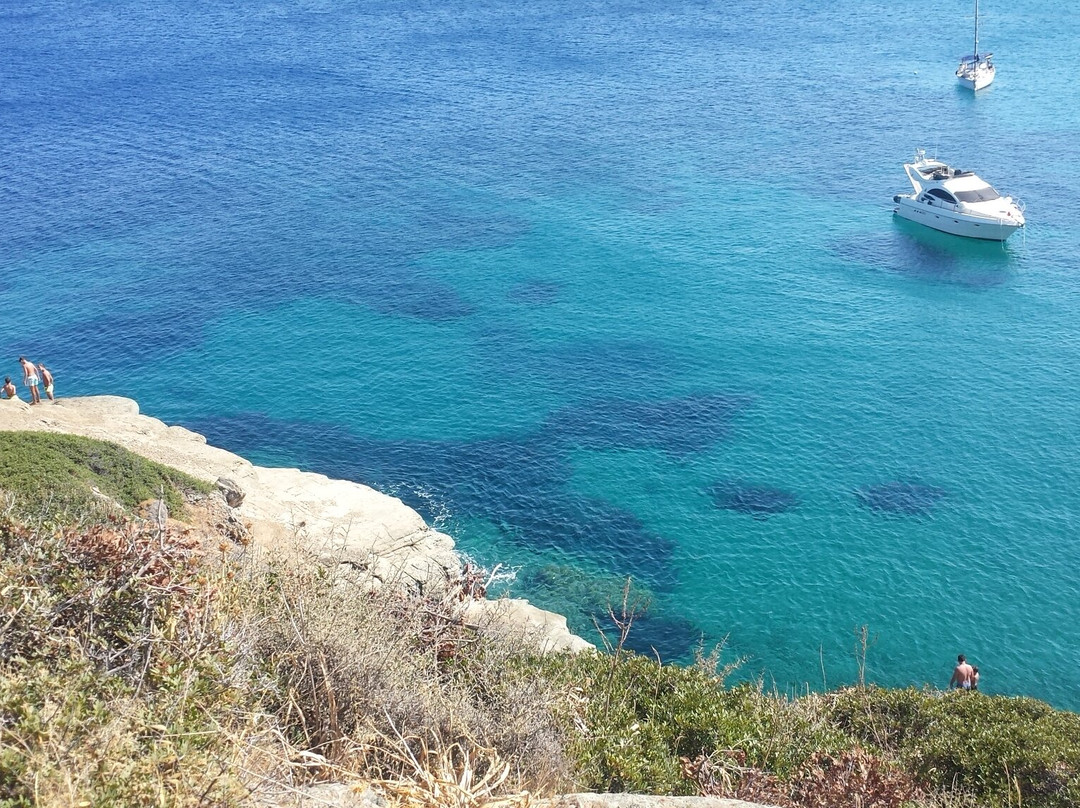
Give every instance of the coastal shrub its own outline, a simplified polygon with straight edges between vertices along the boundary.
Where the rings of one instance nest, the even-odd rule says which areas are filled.
[[[214,705],[206,694],[195,692],[183,699],[178,691],[138,694],[119,678],[107,676],[83,660],[73,659],[48,665],[40,661],[8,668],[0,676],[0,806],[139,805],[193,806],[210,804],[229,805],[240,803],[244,792],[230,770],[234,756],[220,727],[206,717],[206,708]]]
[[[871,688],[844,690],[832,695],[828,713],[838,726],[859,740],[896,755],[926,786],[937,789],[957,787],[970,792],[989,806],[1007,806],[1019,802],[1026,806],[1053,808],[1080,805],[1080,715],[1056,710],[1038,700],[952,691],[887,690]]]
[[[694,781],[702,795],[733,798],[784,808],[849,808],[853,805],[869,808],[913,808],[924,795],[912,775],[889,761],[857,747],[834,755],[817,751],[785,781],[771,773],[747,767],[745,754],[738,750],[721,750],[709,756],[700,756],[692,761],[684,759],[684,774]]]
[[[45,511],[28,524],[9,517],[0,522],[0,787],[0,805],[136,805],[239,804],[252,794],[280,794],[312,780],[374,777],[406,801],[453,778],[462,799],[507,795],[524,787],[549,792],[569,783],[558,727],[548,706],[557,695],[529,661],[533,646],[483,640],[461,620],[462,592],[451,584],[442,595],[416,596],[391,587],[376,592],[338,565],[304,553],[268,556],[221,541],[216,555],[176,532],[116,517],[80,527],[55,527],[57,514]]]
[[[786,777],[803,765],[815,751],[841,749],[846,739],[799,702],[768,696],[751,684],[725,688],[723,675],[702,665],[687,667],[665,665],[646,657],[625,653],[615,656],[588,654],[546,660],[549,675],[575,696],[563,718],[576,729],[569,742],[584,788],[606,791],[689,794],[699,791],[696,782],[684,772],[685,762],[720,752],[738,754],[746,766]]]
[[[0,524],[0,608],[5,619],[0,634],[0,805],[195,805],[203,797],[227,804],[237,785],[228,772],[232,752],[223,742],[238,693],[221,673],[229,663],[211,619],[214,590],[188,540],[124,522],[100,524],[83,529],[50,527],[48,518],[30,527],[6,517]]]
[[[106,671],[129,677],[154,675],[147,665],[164,640],[182,642],[180,617],[204,594],[200,581],[194,543],[176,535],[159,536],[156,530],[129,523],[104,523],[82,528],[29,527],[7,518],[0,522],[0,588],[10,609],[0,639],[0,663],[22,660],[67,658],[73,651]]]
[[[14,495],[21,513],[32,518],[47,512],[60,521],[68,521],[86,514],[100,500],[93,495],[92,488],[129,509],[148,499],[163,498],[172,515],[184,514],[184,493],[209,493],[211,486],[184,473],[143,458],[115,444],[79,436],[39,432],[0,432],[0,487]]]

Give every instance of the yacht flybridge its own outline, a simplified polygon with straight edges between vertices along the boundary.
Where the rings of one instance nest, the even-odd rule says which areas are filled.
[[[1003,197],[991,186],[972,172],[953,168],[943,162],[925,157],[925,151],[919,148],[913,162],[904,164],[904,168],[913,187],[913,193],[894,195],[894,213],[903,218],[953,235],[1003,242],[1015,231],[1026,226],[1022,206],[1010,197]]]

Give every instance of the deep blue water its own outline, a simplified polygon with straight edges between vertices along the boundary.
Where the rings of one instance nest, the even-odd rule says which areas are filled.
[[[870,627],[867,677],[884,685],[946,684],[959,651],[981,667],[983,688],[1080,710],[1080,397],[1080,160],[1080,93],[1073,77],[1080,23],[1035,0],[982,3],[982,43],[997,54],[998,80],[976,98],[955,85],[955,58],[970,49],[971,9],[965,0],[925,7],[911,2],[618,2],[192,2],[9,2],[0,6],[0,353],[44,361],[56,371],[58,395],[113,393],[138,398],[145,413],[192,427],[258,463],[292,465],[362,481],[409,501],[481,563],[517,570],[509,591],[569,615],[572,628],[589,636],[629,575],[649,607],[630,634],[633,646],[679,661],[725,637],[747,674],[787,693],[855,680],[855,628]],[[891,218],[890,196],[907,188],[900,164],[921,145],[1025,201],[1030,226],[1003,246],[950,238]]]

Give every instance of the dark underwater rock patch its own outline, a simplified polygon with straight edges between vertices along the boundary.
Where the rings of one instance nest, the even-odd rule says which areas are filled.
[[[691,662],[693,651],[702,643],[703,631],[690,620],[681,617],[659,614],[647,609],[635,615],[626,639],[625,647],[637,653],[651,657],[658,655],[663,662]],[[606,613],[595,615],[596,624],[613,645],[619,638],[619,629],[611,620],[610,614]]]
[[[925,515],[931,512],[938,503],[947,496],[947,490],[915,481],[896,480],[880,484],[862,487],[856,490],[855,495],[860,504],[875,511],[905,515]]]
[[[588,571],[565,564],[550,564],[534,569],[523,571],[515,583],[513,594],[526,597],[536,605],[553,610],[567,617],[571,630],[601,645],[603,641],[597,633],[597,627],[612,645],[619,641],[620,629],[612,619],[612,612],[621,619],[626,577],[608,572]],[[695,649],[701,644],[703,633],[700,627],[684,617],[658,612],[655,607],[659,599],[656,593],[635,577],[628,594],[627,606],[633,617],[624,648],[653,657],[655,650],[664,662],[691,662]]]
[[[100,318],[64,326],[30,343],[27,354],[53,358],[49,366],[63,367],[68,378],[95,378],[102,364],[112,363],[129,368],[147,365],[163,356],[193,348],[202,340],[200,314],[181,307],[166,309],[156,309],[143,314],[121,315],[104,315]]]
[[[451,287],[436,281],[403,280],[388,282],[380,285],[377,290],[369,288],[365,301],[380,313],[401,316],[406,316],[431,321],[443,321],[463,318],[475,314],[475,307],[463,298]]]
[[[533,280],[520,283],[510,289],[507,296],[510,301],[520,303],[534,305],[550,305],[558,301],[561,291],[561,285],[557,283],[537,280]]]
[[[706,450],[729,434],[733,418],[749,403],[746,397],[723,394],[701,394],[658,401],[594,400],[560,410],[545,422],[544,433],[552,440],[588,448],[660,448],[674,455],[683,455]]]
[[[716,507],[727,510],[749,515],[756,519],[763,520],[770,516],[795,509],[800,504],[797,495],[783,489],[734,481],[723,481],[715,484],[708,489]]]

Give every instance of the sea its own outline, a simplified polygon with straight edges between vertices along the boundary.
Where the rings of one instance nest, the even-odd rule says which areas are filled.
[[[630,649],[678,664],[720,647],[740,679],[789,696],[856,683],[945,688],[959,652],[980,667],[982,690],[1080,710],[1080,90],[1076,77],[1080,19],[1040,0],[981,3],[980,48],[994,51],[998,78],[977,96],[958,86],[953,70],[973,41],[971,1],[817,0],[190,0],[5,0],[0,13],[0,357],[17,382],[20,354],[53,368],[58,398],[109,393],[138,399],[143,412],[192,429],[261,465],[293,466],[361,482],[404,500],[492,574],[489,588],[566,615],[571,629],[599,645],[616,642],[626,594]],[[1003,245],[955,238],[894,218],[891,197],[910,190],[902,166],[919,148],[980,175],[1025,205],[1028,227]]]

